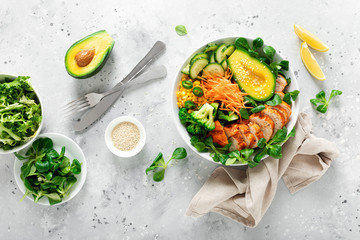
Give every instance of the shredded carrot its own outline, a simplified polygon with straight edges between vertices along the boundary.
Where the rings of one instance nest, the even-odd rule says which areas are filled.
[[[220,74],[214,73],[216,74],[211,74],[203,70],[203,74],[200,78],[202,83],[202,87],[204,91],[204,96],[211,102],[220,102],[221,104],[219,110],[226,110],[231,112],[231,115],[235,113],[240,116],[240,111],[239,113],[240,108],[247,108],[244,101],[243,97],[249,94],[241,92],[237,84],[231,82],[232,75],[229,69],[225,72],[225,76],[221,76]]]

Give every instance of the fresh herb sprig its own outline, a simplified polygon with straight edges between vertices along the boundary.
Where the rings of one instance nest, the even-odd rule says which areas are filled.
[[[153,161],[153,162],[146,170],[146,174],[148,174],[151,170],[153,173],[153,180],[157,182],[159,182],[163,180],[165,175],[165,171],[167,168],[171,160],[176,159],[184,159],[187,155],[187,153],[185,149],[183,148],[176,148],[173,153],[171,158],[165,163],[165,161],[161,152],[158,155]]]
[[[321,91],[317,94],[315,99],[310,99],[310,101],[315,107],[316,105],[316,110],[321,113],[326,113],[329,104],[331,99],[335,96],[343,94],[342,93],[342,91],[337,90],[333,89],[330,94],[330,96],[328,100],[326,99],[326,95],[324,91]]]
[[[300,92],[299,90],[295,90],[291,92],[288,92],[284,95],[283,100],[285,102],[290,105],[293,103],[290,101],[295,101],[297,98]]]
[[[284,127],[282,129],[278,130],[272,139],[268,142],[267,143],[265,138],[261,138],[258,142],[258,146],[260,149],[256,154],[253,159],[253,160],[248,162],[249,167],[253,168],[259,164],[262,158],[266,155],[268,155],[274,158],[278,159],[282,158],[282,148],[281,144],[287,141],[290,137],[294,137],[295,135],[295,128],[291,130],[289,134],[287,134],[287,129],[288,128]]]
[[[81,174],[81,164],[76,158],[70,164],[70,160],[65,155],[65,147],[62,147],[60,155],[53,147],[53,141],[49,138],[38,138],[31,146],[24,156],[15,153],[15,156],[20,160],[29,160],[25,162],[21,168],[21,173],[20,177],[24,183],[26,190],[22,200],[28,195],[30,194],[34,197],[34,202],[38,202],[43,196],[47,197],[50,204],[51,205],[61,202],[64,197],[68,195],[71,188],[77,181],[77,180],[74,174]]]

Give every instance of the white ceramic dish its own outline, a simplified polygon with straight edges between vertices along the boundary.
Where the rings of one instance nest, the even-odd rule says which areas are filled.
[[[235,42],[238,37],[226,37],[228,38],[223,38],[206,43],[195,51],[187,58],[178,71],[172,86],[171,94],[173,115],[176,127],[181,136],[188,146],[199,155],[204,158],[208,160],[217,164],[222,165],[222,163],[214,162],[209,153],[200,153],[191,145],[190,140],[190,136],[183,125],[181,123],[178,116],[178,110],[176,92],[178,90],[178,86],[181,80],[182,75],[181,70],[187,65],[190,60],[195,54],[204,50],[207,45],[212,43],[221,44],[219,43],[231,44]],[[289,121],[286,126],[290,131],[295,125],[298,117],[299,111],[299,96],[292,104],[292,113]],[[287,87],[287,91],[299,90],[296,78],[290,66],[290,70],[286,72],[286,77],[290,77],[292,81],[290,85]],[[281,57],[277,52],[274,57],[274,61],[280,61],[285,59]],[[246,166],[246,164],[233,164],[232,166]],[[251,46],[252,40],[254,39],[246,38]],[[265,43],[263,47],[267,45]],[[291,67],[291,60],[290,65]]]
[[[106,129],[105,134],[105,141],[107,146],[112,153],[117,156],[124,158],[132,157],[133,156],[140,152],[143,148],[145,144],[146,138],[146,133],[144,128],[140,121],[133,117],[127,116],[122,116],[117,118],[116,118],[110,122]],[[138,128],[140,132],[140,140],[136,147],[133,149],[129,151],[122,151],[116,148],[113,143],[111,137],[112,130],[119,124],[123,122],[129,122],[135,124]]]
[[[78,194],[84,184],[86,178],[87,172],[87,166],[86,159],[80,147],[71,139],[61,134],[55,133],[46,133],[38,135],[37,139],[43,137],[47,137],[53,140],[54,148],[55,150],[60,153],[62,147],[65,146],[65,155],[70,159],[70,163],[75,158],[80,162],[82,166],[80,174],[76,175],[77,181],[70,190],[70,194],[66,197],[61,202],[52,206],[62,204],[70,200]],[[21,192],[25,195],[25,187],[23,182],[20,177],[21,171],[21,167],[24,161],[21,161],[15,158],[14,167],[14,174],[15,180]],[[41,205],[45,205],[50,206],[47,197],[42,197],[37,203]],[[30,146],[24,149],[18,153],[20,154],[24,154]],[[27,198],[34,202],[34,198],[30,195],[28,195]]]
[[[44,118],[42,118],[42,120],[37,130],[34,135],[29,141],[24,144],[13,148],[14,149],[8,150],[2,150],[4,149],[0,148],[0,155],[3,154],[8,154],[20,151],[21,149],[25,148],[31,144],[38,135],[40,133],[44,120]],[[36,95],[40,103],[42,115],[42,117],[44,116],[44,112],[43,107],[44,106],[42,102],[39,94],[35,88],[33,88]],[[4,78],[14,79],[17,77],[15,76],[3,74],[0,74],[0,83],[4,81],[6,79]]]

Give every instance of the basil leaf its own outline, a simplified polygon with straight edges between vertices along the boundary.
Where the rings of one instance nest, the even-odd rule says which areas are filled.
[[[246,39],[244,38],[239,38],[235,40],[235,43],[234,43],[237,48],[243,48],[247,50],[251,49],[250,48],[250,47]]]
[[[183,25],[177,25],[175,28],[176,33],[180,36],[183,36],[187,34],[187,31],[185,26]]]
[[[265,109],[265,106],[264,105],[260,105],[252,109],[251,110],[252,113],[256,113],[261,111]]]
[[[240,110],[240,114],[243,119],[249,119],[249,114],[247,110],[248,109],[242,108]]]
[[[275,53],[276,52],[274,48],[270,46],[265,46],[263,49],[263,51],[265,54],[269,59],[270,60],[272,61],[274,57]]]
[[[253,40],[253,50],[255,50],[256,52],[257,49],[262,47],[264,43],[264,41],[259,37]]]

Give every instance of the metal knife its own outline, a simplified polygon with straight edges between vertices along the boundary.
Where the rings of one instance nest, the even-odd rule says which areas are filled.
[[[92,124],[95,121],[108,110],[109,107],[116,101],[123,91],[118,92],[103,98],[95,107],[91,109],[81,117],[80,121],[73,123],[73,131],[81,131]],[[166,48],[165,44],[161,41],[157,41],[148,53],[134,68],[121,82],[115,86],[119,86],[131,81],[135,78],[141,74],[160,56],[165,52]]]

